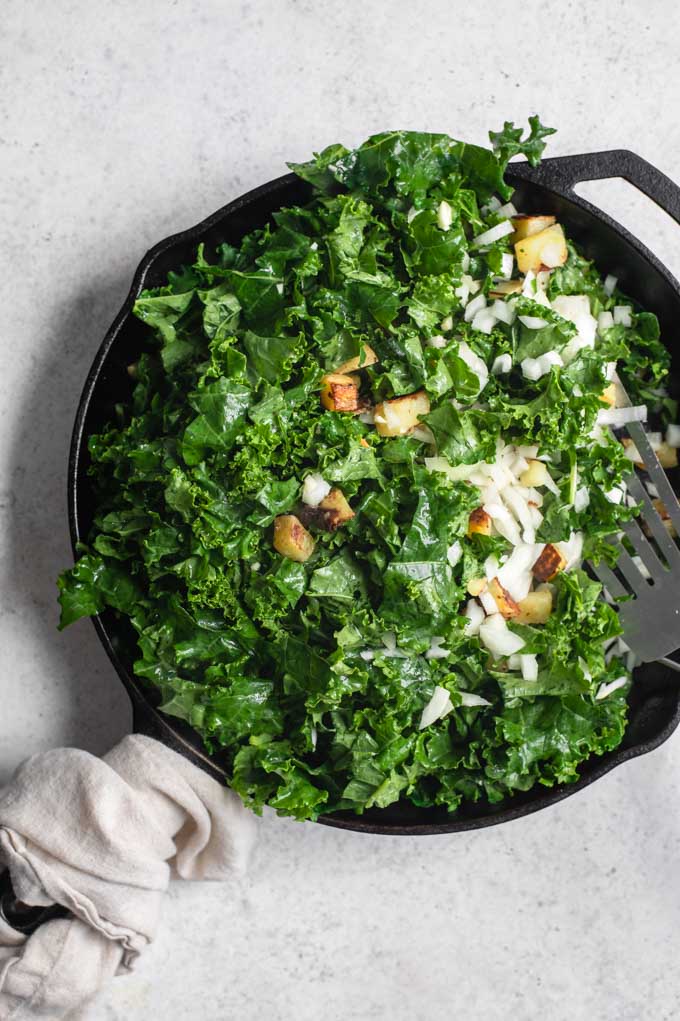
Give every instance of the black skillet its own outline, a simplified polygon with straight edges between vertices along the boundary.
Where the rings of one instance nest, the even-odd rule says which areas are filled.
[[[265,224],[277,208],[307,202],[311,189],[292,173],[266,184],[233,201],[197,225],[158,243],[142,260],[125,303],[103,341],[87,377],[75,420],[68,470],[68,503],[72,544],[87,540],[96,505],[88,473],[88,438],[112,419],[114,404],[128,400],[132,389],[126,366],[137,359],[147,340],[146,327],[132,315],[132,305],[142,289],[164,283],[169,271],[192,261],[197,244],[203,240],[209,246],[225,240],[237,245],[244,234]],[[512,163],[506,177],[516,189],[515,202],[523,212],[554,213],[578,245],[606,273],[616,274],[624,291],[658,315],[666,344],[672,349],[675,325],[680,322],[680,285],[650,251],[604,213],[575,194],[574,185],[581,181],[622,177],[638,188],[680,223],[680,190],[671,180],[632,152],[620,150],[549,159],[532,169],[527,163]],[[657,663],[639,669],[630,699],[630,722],[622,745],[613,752],[584,762],[579,782],[547,789],[540,786],[495,805],[465,805],[452,816],[443,809],[419,809],[403,801],[384,809],[371,809],[361,816],[340,811],[320,818],[323,824],[367,833],[411,835],[460,832],[509,821],[546,807],[576,792],[627,760],[652,750],[668,738],[680,721],[680,690],[673,672]],[[108,610],[93,620],[96,631],[131,699],[135,732],[155,737],[221,781],[226,777],[219,753],[210,756],[197,733],[181,721],[158,712],[158,693],[145,681],[134,677],[135,636],[129,623]],[[676,354],[674,372],[679,372]]]

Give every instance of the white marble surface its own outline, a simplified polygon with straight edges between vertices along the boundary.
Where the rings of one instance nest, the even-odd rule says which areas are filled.
[[[0,783],[29,752],[67,742],[102,752],[130,727],[127,700],[88,623],[57,634],[54,577],[70,561],[65,505],[65,465],[72,417],[87,365],[119,305],[139,257],[156,239],[191,224],[242,191],[285,170],[283,164],[335,140],[356,143],[371,132],[396,125],[444,130],[483,142],[486,129],[535,111],[561,130],[550,149],[553,154],[628,146],[680,179],[680,83],[677,60],[680,9],[674,0],[465,4],[436,0],[421,4],[312,0],[165,2],[4,0],[0,22],[0,194],[3,370],[0,376],[0,540],[2,547],[0,639]],[[651,755],[628,765],[589,790],[548,812],[499,829],[459,836],[421,839],[370,838],[265,817],[253,869],[243,886],[175,886],[168,899],[162,931],[132,977],[118,979],[84,1015],[94,1021],[147,1018],[258,1021],[436,1020],[453,1017],[476,1021],[669,1021],[679,1016],[680,737]],[[621,185],[601,184],[590,189],[680,272],[680,230]]]

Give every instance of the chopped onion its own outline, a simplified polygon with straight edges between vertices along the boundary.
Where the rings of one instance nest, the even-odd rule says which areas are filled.
[[[447,548],[447,561],[453,568],[460,561],[463,552],[461,543],[457,540]]]
[[[396,639],[396,635],[393,633],[387,633],[380,637],[386,651],[382,655],[386,658],[408,658],[406,654],[401,650],[397,648]]]
[[[448,202],[442,200],[439,205],[437,215],[438,226],[444,231],[448,231],[450,229],[452,222],[452,209]]]
[[[501,203],[497,196],[493,195],[485,205],[481,207],[480,211],[485,217],[488,213],[497,211],[501,208]]]
[[[509,373],[512,368],[512,360],[510,354],[506,353],[496,357],[492,365],[491,372],[495,375],[499,375]]]
[[[537,361],[541,370],[541,374],[544,375],[550,372],[552,366],[557,366],[562,367],[564,364],[560,355],[555,351],[548,351],[538,357]]]
[[[626,685],[628,678],[627,676],[622,676],[608,683],[601,684],[595,696],[595,700],[602,700],[617,690]]]
[[[503,500],[512,512],[524,530],[525,534],[525,541],[529,542],[533,542],[533,534],[534,526],[527,501],[522,494],[522,490],[526,491],[525,487],[508,487],[503,492]]]
[[[614,326],[614,319],[612,313],[608,311],[603,311],[598,314],[597,323],[598,332],[602,333],[605,330]]]
[[[566,562],[564,570],[567,571],[576,566],[580,566],[583,549],[583,533],[572,531],[568,540],[556,543],[556,546],[565,558]]]
[[[536,316],[520,315],[519,320],[526,328],[533,330],[538,330],[547,326],[548,324],[547,320]]]
[[[519,214],[517,210],[512,202],[507,202],[496,210],[497,215],[502,217],[509,218],[515,217]]]
[[[492,331],[496,322],[496,317],[494,313],[491,309],[485,308],[479,310],[472,319],[471,324],[471,328],[476,331],[489,335]]]
[[[590,316],[590,303],[587,295],[558,295],[551,303],[551,308],[561,316],[577,325],[580,319],[586,316]]]
[[[521,361],[521,366],[522,374],[527,379],[534,381],[538,380],[543,374],[539,363],[537,359],[527,357]]]
[[[427,339],[427,345],[433,348],[440,349],[446,347],[448,342],[443,336],[439,335],[435,335]]]
[[[605,277],[603,288],[607,296],[611,296],[615,290],[618,280],[616,276],[610,274]]]
[[[465,274],[469,269],[470,263],[470,255],[466,252],[464,252],[461,261],[461,268]]]
[[[479,599],[482,606],[488,615],[492,615],[498,613],[498,607],[494,598],[487,589],[480,594]]]
[[[521,456],[528,459],[536,459],[538,454],[539,446],[537,445],[519,445],[516,449]]]
[[[520,540],[520,533],[517,525],[514,519],[508,511],[502,504],[494,502],[484,503],[484,509],[490,516],[497,531],[513,545],[517,545]]]
[[[303,484],[301,498],[303,503],[311,507],[318,507],[321,502],[329,493],[331,489],[330,484],[326,482],[320,474],[316,473],[311,473],[305,477]]]
[[[613,312],[614,323],[618,325],[622,325],[626,327],[632,326],[632,306],[615,306]]]
[[[617,485],[606,491],[604,491],[604,495],[608,502],[617,505],[621,504],[625,495],[623,489]]]
[[[506,220],[485,231],[473,239],[472,243],[473,247],[479,247],[493,244],[508,235],[514,233],[514,226],[510,220]]]
[[[479,294],[466,305],[464,313],[464,322],[471,322],[477,313],[477,312],[486,307],[486,299],[483,294]]]
[[[507,560],[500,569],[497,576],[500,583],[509,593],[512,598],[518,602],[525,598],[531,589],[532,579],[531,569],[543,548],[542,544],[537,546],[532,543],[521,542],[515,546]]]
[[[360,652],[360,657],[364,660],[368,662],[372,661],[375,656],[375,651],[370,649],[365,649]]]
[[[521,670],[521,655],[516,653],[508,657],[507,664],[509,670]]]
[[[509,630],[501,614],[498,613],[488,618],[480,627],[479,634],[481,642],[496,659],[516,653],[525,645],[524,639]]]
[[[671,447],[676,448],[680,448],[680,425],[675,424],[671,424],[667,427],[666,434],[666,444]]]
[[[484,706],[491,705],[491,702],[476,694],[464,691],[458,691],[461,699],[461,706],[467,707]]]
[[[417,216],[419,211],[415,207],[411,206],[407,213],[407,223],[411,223],[416,216]]]
[[[579,513],[586,509],[590,502],[590,497],[588,487],[582,486],[576,490],[573,504],[575,512]]]
[[[496,319],[510,326],[515,319],[515,303],[512,301],[507,301],[500,299],[495,299],[493,304],[490,309],[491,313],[495,316]]]
[[[511,279],[514,267],[514,256],[510,253],[503,253],[501,257],[500,271],[499,276],[495,279],[506,280]]]
[[[412,429],[408,435],[421,442],[433,445],[435,444],[435,438],[431,430],[425,424],[420,424],[412,428]]]
[[[644,405],[619,408],[607,408],[598,412],[596,423],[599,426],[611,426],[615,428],[620,428],[630,422],[645,422],[647,419],[647,407]]]
[[[497,576],[499,568],[498,558],[492,554],[486,558],[484,565],[484,572],[487,579],[490,580]]]
[[[425,653],[425,658],[429,660],[436,659],[445,659],[450,655],[450,651],[442,647],[445,638],[440,636],[432,636],[430,640],[430,648]]]
[[[484,610],[474,599],[470,599],[467,603],[465,613],[467,620],[464,630],[465,636],[470,637],[478,634],[480,626],[483,622],[485,618]]]
[[[451,315],[449,315],[442,320],[440,324],[440,329],[444,332],[450,331],[453,327],[453,319]]]
[[[520,657],[520,665],[522,676],[525,681],[536,681],[538,677],[538,667],[536,655],[528,654],[522,654]]]
[[[420,721],[419,728],[421,731],[446,715],[452,710],[453,706],[451,702],[450,695],[446,689],[438,685],[434,688],[434,693],[424,709]]]
[[[484,389],[488,381],[488,370],[486,365],[482,359],[476,354],[471,349],[465,341],[461,341],[458,346],[457,354],[479,378],[480,385],[480,389]]]

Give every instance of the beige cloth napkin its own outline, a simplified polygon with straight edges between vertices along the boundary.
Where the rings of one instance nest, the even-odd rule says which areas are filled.
[[[255,838],[256,820],[236,795],[179,755],[151,738],[136,735],[127,737],[102,759],[76,749],[60,749],[31,757],[20,767],[9,786],[0,792],[0,864],[9,868],[16,897],[30,905],[64,904],[75,917],[49,921],[27,939],[0,919],[0,1021],[62,1018],[86,1000],[114,974],[130,969],[136,957],[154,937],[164,894],[171,876],[192,880],[219,880],[244,870]]]

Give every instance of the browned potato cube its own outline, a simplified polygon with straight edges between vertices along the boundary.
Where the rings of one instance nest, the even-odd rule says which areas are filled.
[[[468,528],[468,536],[475,534],[490,535],[492,528],[492,520],[488,513],[481,507],[472,511],[469,517]]]
[[[493,284],[489,291],[489,296],[493,298],[506,298],[509,294],[521,293],[523,286],[523,281],[519,280],[510,280],[506,281],[498,281]]]
[[[518,603],[519,613],[514,619],[516,623],[531,625],[544,624],[547,620],[552,610],[552,594],[549,588],[532,591],[522,600]]]
[[[502,585],[496,576],[489,584],[489,591],[495,601],[499,611],[505,619],[509,619],[517,617],[520,612],[519,605]]]
[[[473,578],[468,581],[467,586],[467,591],[472,597],[477,597],[487,588],[487,582],[486,578]]]
[[[375,422],[378,433],[382,436],[396,436],[406,434],[416,427],[420,418],[428,414],[430,410],[430,401],[425,391],[419,391],[414,393],[382,402],[375,406]]]
[[[364,344],[362,353],[348,360],[335,370],[335,374],[346,374],[371,365],[378,363],[379,359],[375,352],[368,344]]]
[[[332,511],[336,513],[338,517],[338,524],[341,524],[352,519],[355,515],[345,496],[339,488],[333,487],[318,506],[325,511]]]
[[[281,555],[298,562],[304,562],[309,559],[315,548],[315,541],[299,519],[294,514],[276,516],[274,523],[274,534],[273,543],[274,547]]]
[[[566,559],[557,547],[552,544],[547,544],[532,567],[532,572],[534,576],[538,581],[543,582],[551,581],[566,566]]]
[[[666,469],[676,467],[678,466],[678,456],[677,449],[670,446],[664,441],[655,452],[661,466]]]
[[[526,273],[532,270],[537,273],[542,267],[550,269],[562,265],[566,262],[568,254],[567,246],[562,227],[558,223],[515,243],[515,255],[520,272]]]
[[[515,231],[511,238],[513,244],[530,236],[538,233],[555,224],[556,218],[551,215],[521,215],[511,218]]]
[[[329,411],[358,413],[361,409],[361,404],[359,396],[359,386],[356,378],[345,374],[334,373],[323,376],[321,390],[321,403]]]
[[[666,506],[661,499],[655,498],[652,502],[657,512],[661,518],[666,529],[671,537],[676,537],[677,533],[668,513]]]

